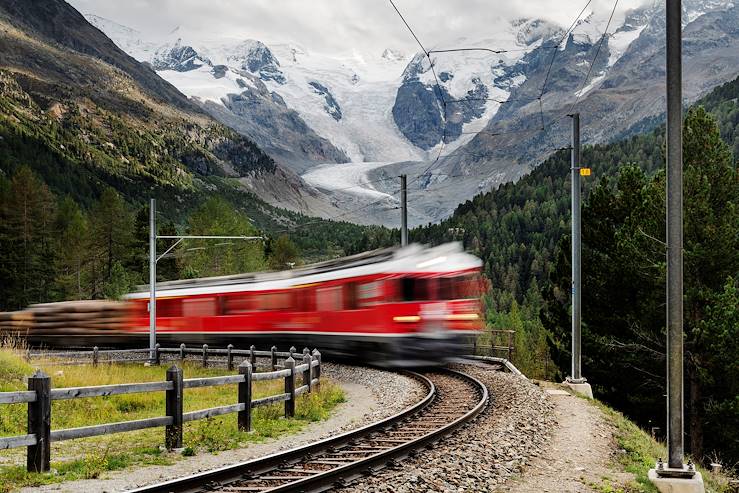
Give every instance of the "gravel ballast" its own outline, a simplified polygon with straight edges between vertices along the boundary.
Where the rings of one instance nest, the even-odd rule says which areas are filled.
[[[491,403],[472,423],[440,441],[430,449],[425,450],[391,468],[386,468],[370,478],[354,483],[338,491],[355,493],[406,492],[432,491],[437,492],[480,492],[491,491],[524,468],[532,459],[539,456],[547,443],[554,424],[553,405],[545,393],[529,381],[508,373],[499,372],[494,366],[481,363],[454,367],[477,378],[489,388]]]

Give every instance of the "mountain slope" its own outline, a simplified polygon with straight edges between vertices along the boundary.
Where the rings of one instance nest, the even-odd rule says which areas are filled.
[[[2,157],[3,170],[7,172],[25,155],[28,164],[54,176],[61,191],[68,193],[90,188],[89,179],[127,190],[129,198],[142,199],[152,187],[175,194],[218,189],[217,181],[234,179],[263,199],[299,210],[308,210],[322,204],[320,194],[306,186],[296,175],[283,169],[253,143],[215,121],[150,69],[128,56],[70,6],[61,0],[32,1],[2,0],[0,4],[0,80],[4,145],[8,153]],[[46,156],[46,160],[28,159],[33,147]],[[90,193],[100,194],[96,186]]]
[[[527,64],[526,81],[511,92],[510,97],[515,102],[503,106],[481,134],[477,136],[461,151],[445,159],[437,168],[451,174],[469,174],[487,171],[503,173],[503,181],[516,178],[526,172],[552,150],[568,145],[570,126],[566,114],[573,109],[581,113],[583,141],[591,143],[606,142],[652,128],[664,112],[664,9],[661,2],[628,12],[621,25],[612,25],[594,65],[589,80],[585,82],[585,75],[598,49],[599,34],[605,27],[593,30],[595,35],[581,36],[578,26],[556,54],[542,99],[543,117],[540,113],[538,99],[549,65],[541,63],[537,59],[552,60],[539,49],[522,60]],[[684,93],[687,101],[694,101],[712,88],[735,77],[739,69],[739,9],[729,1],[690,0],[684,2]],[[499,137],[489,134],[504,133]]]
[[[438,46],[426,39],[434,70],[424,53],[402,53],[389,49],[368,56],[344,54],[323,55],[311,52],[288,39],[268,46],[257,40],[202,39],[183,28],[155,39],[93,15],[87,16],[137,59],[149,62],[165,78],[222,121],[251,138],[309,180],[320,170],[325,178],[339,172],[341,179],[311,181],[346,210],[362,209],[352,220],[388,224],[396,218],[386,211],[397,205],[397,185],[392,181],[374,182],[404,173],[409,176],[413,225],[449,216],[458,203],[477,193],[527,174],[555,150],[568,146],[570,126],[566,113],[580,111],[584,143],[607,142],[652,129],[662,118],[664,103],[664,8],[661,1],[645,0],[642,6],[609,19],[610,9],[596,7],[581,18],[566,37],[564,26],[536,18],[498,20],[483,33],[467,33],[456,42]],[[689,102],[736,75],[739,59],[738,11],[732,0],[683,0],[685,96]],[[346,160],[374,165],[330,166]],[[377,193],[387,195],[385,202],[377,203]],[[457,47],[468,48],[460,52],[444,52]],[[601,47],[601,35],[608,32]]]
[[[437,224],[411,230],[411,241],[430,243],[440,243],[454,239],[463,240],[466,247],[482,258],[485,263],[484,269],[493,287],[494,301],[499,308],[514,299],[522,302],[528,290],[534,287],[536,292],[547,283],[553,265],[558,244],[569,232],[570,207],[570,152],[563,149],[547,159],[519,181],[506,183],[491,191],[479,194],[457,207],[451,217]],[[652,131],[608,144],[583,146],[583,162],[592,165],[594,179],[583,179],[584,196],[588,194],[600,178],[608,179],[616,175],[622,165],[636,164],[649,174],[664,168],[665,158],[663,151],[665,130],[663,125]],[[717,120],[723,139],[734,151],[734,164],[739,163],[739,78],[716,88],[694,105],[702,105]]]
[[[64,2],[58,1],[30,0],[3,0],[0,5],[3,20],[26,32],[33,32],[35,37],[41,41],[55,44],[81,54],[89,55],[123,71],[131,77],[152,96],[156,96],[165,102],[187,111],[192,111],[196,108],[176,88],[159,77],[149,69],[118,48],[114,43],[88,22],[81,14]],[[21,58],[24,53],[14,53]],[[5,51],[5,58],[11,54]]]

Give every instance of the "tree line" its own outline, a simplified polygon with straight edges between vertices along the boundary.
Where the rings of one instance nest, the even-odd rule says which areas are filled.
[[[149,207],[129,204],[113,188],[106,188],[89,208],[83,208],[70,196],[57,197],[41,178],[26,166],[21,166],[9,177],[0,176],[0,277],[3,281],[0,287],[0,310],[18,310],[34,303],[75,299],[117,298],[134,289],[135,285],[148,283],[149,269]],[[187,240],[162,259],[157,266],[157,280],[214,276],[268,269],[283,269],[300,262],[300,249],[286,236],[279,236],[273,240],[268,237],[263,241],[225,240]],[[246,215],[223,198],[216,196],[205,201],[191,212],[182,225],[163,218],[158,219],[158,234],[175,235],[179,233],[194,235],[262,236]],[[163,253],[174,241],[159,239],[157,247],[159,254]]]
[[[599,396],[644,426],[664,424],[665,343],[664,156],[665,129],[662,124],[651,132],[608,144],[584,147],[583,164],[593,169],[593,178],[583,179],[585,201],[583,212],[583,370]],[[685,267],[686,387],[690,450],[698,460],[719,459],[730,465],[739,461],[739,303],[737,297],[739,273],[739,175],[737,171],[739,136],[739,77],[703,97],[686,116],[684,134],[685,186]],[[570,321],[570,157],[568,152],[558,152],[516,183],[508,183],[461,204],[449,219],[411,231],[411,241],[438,243],[457,239],[484,261],[484,271],[492,286],[485,299],[487,323],[495,328],[516,330],[515,345],[516,364],[533,377],[563,378],[569,373]]]
[[[583,210],[583,372],[593,383],[598,396],[624,410],[643,424],[661,425],[665,420],[666,317],[665,312],[666,261],[665,252],[665,173],[662,169],[650,176],[634,164],[626,164],[614,178],[603,177],[593,190]],[[688,451],[700,460],[718,454],[731,463],[739,460],[739,175],[733,161],[729,145],[721,140],[719,125],[700,107],[689,111],[684,125],[684,300],[686,423]],[[569,365],[569,294],[570,280],[569,235],[562,239],[545,297],[544,324],[558,343],[552,346],[553,355],[564,374]]]

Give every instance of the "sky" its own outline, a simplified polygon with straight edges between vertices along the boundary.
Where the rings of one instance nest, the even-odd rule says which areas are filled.
[[[257,39],[266,43],[295,43],[310,51],[328,54],[353,51],[366,55],[378,55],[387,47],[406,53],[418,51],[418,47],[387,0],[67,0],[81,12],[96,14],[140,31],[148,36],[162,36],[179,26],[189,34],[202,39],[226,38]],[[491,37],[502,21],[520,18],[542,18],[568,27],[585,4],[585,0],[395,0],[396,4],[427,49],[457,46],[465,36],[475,39]],[[592,0],[589,10],[599,17],[608,17],[614,0]],[[621,14],[646,0],[620,0],[617,12]]]

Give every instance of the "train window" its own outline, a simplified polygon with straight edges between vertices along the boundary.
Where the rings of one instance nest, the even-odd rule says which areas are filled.
[[[462,299],[475,298],[480,296],[480,277],[476,274],[469,274],[460,276],[455,279],[457,286],[455,289],[455,299]]]
[[[342,286],[321,288],[317,290],[317,307],[318,311],[337,311],[342,309]]]
[[[442,300],[450,300],[455,299],[455,285],[456,279],[449,277],[445,277],[438,280],[438,286],[437,299]]]
[[[224,305],[224,314],[235,314],[253,311],[257,309],[257,305],[255,297],[252,294],[241,293],[240,294],[230,295],[225,298]]]
[[[401,279],[401,293],[403,301],[417,301],[430,300],[432,295],[432,279],[415,278],[407,277]]]
[[[262,294],[259,298],[259,309],[265,311],[287,310],[291,308],[291,299],[290,293],[284,292],[278,293],[268,293]]]
[[[216,298],[212,297],[205,297],[201,298],[184,298],[182,301],[182,312],[184,317],[197,317],[212,316],[216,315]]]
[[[302,288],[293,291],[295,299],[294,304],[296,311],[302,312],[313,311],[313,306],[311,294],[311,290],[308,288]]]
[[[379,297],[381,294],[381,284],[378,280],[373,282],[371,282],[358,285],[358,289],[357,296],[360,301],[366,300]]]
[[[345,309],[349,310],[353,310],[359,308],[358,303],[358,286],[356,282],[350,282],[345,285]]]
[[[173,298],[171,299],[158,299],[156,305],[157,317],[182,317],[182,298]]]

